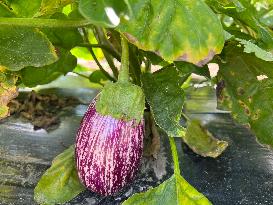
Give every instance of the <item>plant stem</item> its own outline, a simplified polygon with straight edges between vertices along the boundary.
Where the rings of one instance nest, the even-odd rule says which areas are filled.
[[[18,26],[29,27],[33,27],[46,28],[44,27],[51,28],[67,28],[80,27],[84,27],[92,24],[89,21],[85,20],[68,20],[52,19],[32,18],[10,18],[0,17],[0,26],[7,26],[11,27]]]
[[[110,43],[106,37],[104,32],[102,28],[98,27],[95,26],[94,28],[96,33],[98,37],[101,42],[102,43],[106,45],[114,52],[116,56],[120,56],[120,54],[117,50],[112,44],[113,43]]]
[[[139,61],[137,53],[138,55],[138,49],[136,47],[132,46],[131,45],[129,49],[130,53],[130,59],[129,57],[130,63],[130,70],[132,75],[133,81],[136,84],[140,86],[141,84],[140,80],[141,70],[141,63]]]
[[[183,118],[187,121],[190,121],[190,119],[183,111],[181,114]]]
[[[102,44],[95,44],[81,43],[83,44],[79,44],[76,46],[90,48],[90,47],[93,48],[101,48],[101,49],[106,51],[119,61],[121,60],[120,57],[120,55],[117,55],[111,48],[106,45]]]
[[[171,148],[172,154],[174,165],[174,172],[175,174],[179,174],[180,176],[180,171],[179,162],[177,150],[174,138],[171,136],[169,136],[169,140]]]
[[[107,78],[114,82],[117,80],[113,78],[102,66],[98,60],[92,48],[90,48],[88,49],[92,56],[99,68]]]
[[[92,47],[87,47],[87,48],[92,56],[94,60],[103,74],[110,80],[114,82],[117,80],[111,76],[102,66],[96,56],[94,52]],[[85,29],[83,29],[84,39],[84,41],[89,42],[88,39],[88,35]]]
[[[74,73],[81,77],[82,77],[89,80],[89,77],[74,71],[71,73]]]
[[[122,36],[121,37],[122,54],[121,63],[121,68],[119,74],[118,81],[121,82],[125,82],[123,83],[129,82],[130,79],[129,74],[129,48],[127,40]]]
[[[94,33],[96,38],[98,42],[104,45],[108,48],[108,52],[107,50],[102,50],[103,53],[107,62],[111,69],[113,73],[115,78],[118,78],[118,74],[119,72],[114,63],[113,58],[114,57],[120,60],[120,56],[117,52],[115,48],[113,48],[112,44],[109,42],[104,31],[105,30],[100,29],[95,27],[94,31],[92,32]],[[109,54],[109,52],[112,55],[111,57]]]

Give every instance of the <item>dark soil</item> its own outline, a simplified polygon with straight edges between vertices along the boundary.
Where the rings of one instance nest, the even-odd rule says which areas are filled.
[[[60,117],[64,111],[70,110],[77,105],[81,103],[80,101],[75,98],[71,97],[60,97],[54,94],[41,94],[34,92],[36,91],[32,91],[28,93],[20,93],[19,97],[13,100],[9,104],[10,110],[10,114],[14,116],[22,118],[32,123],[34,127],[34,130],[43,129],[50,131],[55,129],[59,127],[60,121]]]

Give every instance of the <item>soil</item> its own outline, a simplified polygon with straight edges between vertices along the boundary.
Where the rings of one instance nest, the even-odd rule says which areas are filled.
[[[32,91],[28,93],[20,93],[19,97],[13,100],[9,104],[10,110],[10,114],[19,118],[23,118],[25,120],[29,121],[34,126],[34,130],[43,129],[50,131],[55,129],[59,127],[60,121],[60,117],[64,111],[68,111],[77,105],[81,103],[78,99],[71,97],[60,97],[54,94],[41,94],[34,92],[36,91]]]

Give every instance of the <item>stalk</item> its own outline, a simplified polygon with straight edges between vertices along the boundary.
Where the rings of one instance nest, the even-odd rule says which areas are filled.
[[[118,81],[121,82],[126,83],[130,81],[129,72],[129,49],[127,40],[122,36],[121,37],[122,54],[121,61],[121,68],[119,74]]]
[[[171,148],[172,154],[174,165],[174,173],[180,175],[180,171],[179,162],[177,150],[174,138],[170,136],[169,139],[170,144]]]
[[[10,18],[0,17],[0,26],[5,26],[12,27],[17,26],[28,27],[47,28],[73,28],[84,27],[92,24],[87,20],[68,20],[52,19],[32,18]]]

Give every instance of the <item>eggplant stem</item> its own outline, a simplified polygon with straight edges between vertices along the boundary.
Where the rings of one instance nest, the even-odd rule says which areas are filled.
[[[125,37],[121,36],[122,55],[121,60],[121,68],[119,73],[118,80],[120,82],[126,83],[130,81],[129,70],[129,49],[127,39],[126,41]]]

